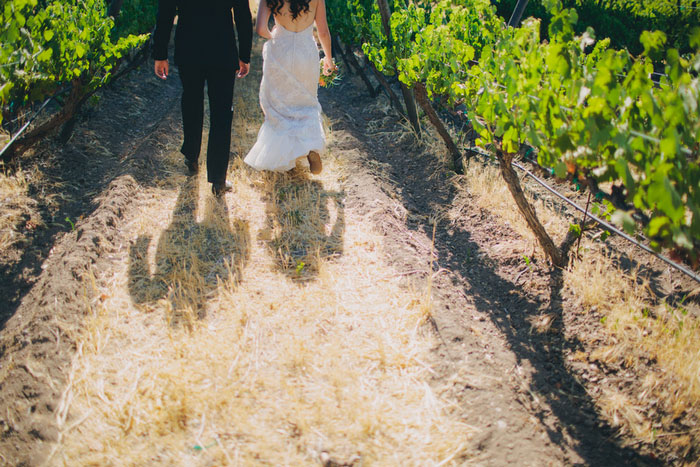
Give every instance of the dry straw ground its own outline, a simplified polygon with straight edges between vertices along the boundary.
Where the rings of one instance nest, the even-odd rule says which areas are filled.
[[[6,251],[14,245],[18,240],[19,236],[17,230],[23,216],[31,216],[33,205],[32,201],[27,195],[27,183],[24,174],[20,173],[15,177],[4,174],[0,174],[0,193],[2,193],[2,205],[5,207],[0,215],[0,250]]]
[[[78,340],[78,349],[59,409],[61,434],[49,461],[54,465],[307,465],[314,462],[361,463],[365,465],[444,465],[464,462],[471,428],[454,414],[449,400],[429,385],[432,336],[423,324],[429,311],[428,288],[410,289],[382,258],[381,238],[371,232],[366,219],[344,208],[343,165],[330,152],[325,158],[323,175],[311,178],[303,165],[288,174],[254,173],[237,158],[228,172],[235,189],[220,202],[212,197],[203,170],[192,179],[183,175],[176,133],[160,155],[171,164],[172,173],[141,193],[142,211],[124,228],[134,235],[116,270],[94,272],[95,300],[85,304],[92,314]],[[235,132],[239,156],[251,146],[262,118],[256,102],[260,63],[253,62],[253,75],[237,83]]]
[[[56,185],[56,183],[49,180],[36,168],[26,170],[20,170],[11,174],[0,172],[0,204],[2,208],[0,215],[0,255],[12,254],[14,249],[22,247],[23,237],[21,230],[25,229],[30,231],[44,226],[45,222],[38,208],[39,203],[38,198],[50,209],[54,203],[52,198],[56,196],[42,193],[37,196],[29,193],[29,184],[43,184],[47,186]]]
[[[140,188],[122,228],[130,241],[110,251],[113,268],[92,271],[86,284],[84,304],[89,318],[72,332],[78,347],[57,410],[60,435],[52,450],[48,465],[447,465],[481,464],[479,427],[471,427],[465,416],[477,411],[441,388],[435,373],[438,342],[426,320],[431,314],[431,252],[426,253],[425,268],[410,281],[387,261],[387,239],[374,232],[371,205],[361,212],[345,205],[347,180],[354,176],[346,161],[334,154],[334,131],[328,127],[330,153],[324,158],[324,174],[311,177],[304,163],[288,175],[251,172],[240,160],[254,140],[263,117],[256,102],[260,68],[258,48],[250,77],[236,83],[235,154],[228,176],[235,188],[220,203],[211,196],[204,171],[192,178],[184,176],[177,130],[159,140],[161,152],[151,156],[167,169]],[[700,404],[700,332],[697,317],[680,300],[671,304],[658,297],[641,273],[622,270],[620,252],[589,235],[581,241],[582,256],[561,273],[567,312],[558,317],[547,308],[531,319],[531,334],[552,333],[557,319],[565,320],[565,333],[582,332],[583,347],[568,357],[567,364],[598,368],[595,378],[582,382],[600,417],[620,432],[620,444],[667,449],[681,466],[683,455],[700,446],[698,411]],[[548,276],[540,249],[522,220],[496,170],[473,162],[466,175],[453,177],[458,197],[419,215],[445,226],[476,206],[495,215],[515,233],[487,251],[490,257],[528,265],[511,282],[533,297],[546,293]],[[0,175],[3,210],[0,220],[0,250],[19,248],[18,230],[44,221],[28,191],[29,180],[43,175],[18,171],[15,176]],[[393,112],[386,110],[384,117],[367,120],[368,138],[381,134],[441,157],[443,150],[437,140],[415,144],[407,125],[400,129]],[[570,221],[544,196],[535,203],[544,224],[559,242],[566,234]],[[416,215],[396,201],[396,207],[407,220]],[[491,334],[484,347],[502,345]],[[178,128],[179,115],[172,115],[170,128]],[[370,108],[355,120],[379,113]],[[445,170],[436,159],[435,170]]]

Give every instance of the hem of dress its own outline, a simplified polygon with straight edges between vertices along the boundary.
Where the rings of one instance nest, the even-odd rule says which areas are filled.
[[[248,156],[244,159],[244,163],[256,170],[260,171],[264,170],[274,172],[286,172],[291,170],[295,168],[298,160],[307,157],[310,152],[317,152],[320,156],[324,156],[325,152],[325,148],[320,149],[316,148],[313,148],[300,155],[292,159],[291,161],[284,165],[282,165],[272,168],[263,164],[256,164],[248,160]]]

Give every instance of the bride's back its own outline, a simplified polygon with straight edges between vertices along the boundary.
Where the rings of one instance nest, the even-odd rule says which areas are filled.
[[[313,24],[319,0],[308,0],[308,12],[303,6],[294,19],[293,15],[293,11],[306,3],[304,0],[294,0],[294,7],[289,0],[284,0],[279,12],[273,12],[275,22],[290,31],[299,32],[304,30]]]

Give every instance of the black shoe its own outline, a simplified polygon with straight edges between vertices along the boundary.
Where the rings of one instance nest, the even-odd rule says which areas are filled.
[[[232,191],[232,184],[228,181],[227,181],[223,183],[213,183],[212,186],[212,193],[217,197],[221,197],[224,193]]]
[[[188,175],[195,175],[198,171],[198,162],[196,161],[192,161],[188,159],[185,159],[185,164],[187,168],[188,172]]]

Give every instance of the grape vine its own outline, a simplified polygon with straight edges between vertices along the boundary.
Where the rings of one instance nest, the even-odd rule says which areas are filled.
[[[71,92],[57,120],[59,124],[83,102],[84,98],[109,81],[125,54],[146,42],[149,35],[144,34],[113,38],[114,18],[107,16],[104,0],[78,0],[74,2],[25,0],[7,0],[0,9],[2,25],[0,32],[0,122],[21,113],[23,109],[54,94],[61,89],[71,88]]]
[[[543,0],[551,15],[547,42],[540,42],[540,20],[527,19],[520,28],[508,28],[488,0],[442,0],[433,4],[395,1],[391,18],[392,42],[382,36],[376,12],[370,8],[362,12],[371,19],[360,35],[353,37],[377,68],[389,74],[397,73],[400,80],[408,86],[424,85],[430,97],[439,97],[453,104],[464,104],[479,135],[478,144],[493,147],[499,160],[512,161],[525,143],[536,149],[537,162],[561,177],[575,177],[596,192],[603,183],[612,184],[624,196],[624,205],[618,206],[611,218],[631,233],[637,228],[635,218],[643,219],[643,231],[655,249],[671,248],[697,262],[700,245],[700,79],[700,29],[695,29],[688,41],[695,52],[682,57],[676,49],[666,47],[666,35],[661,32],[644,32],[639,39],[644,52],[635,59],[627,51],[610,48],[609,40],[598,41],[591,27],[578,36],[574,30],[579,16],[573,8],[563,8],[561,0]],[[351,1],[331,0],[335,8],[344,12],[341,22],[359,21]],[[651,80],[654,63],[663,63],[666,71],[659,84]],[[346,28],[344,34],[351,34],[353,28]]]

